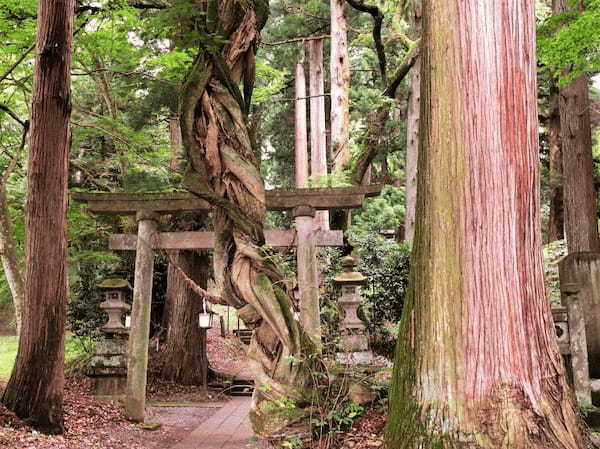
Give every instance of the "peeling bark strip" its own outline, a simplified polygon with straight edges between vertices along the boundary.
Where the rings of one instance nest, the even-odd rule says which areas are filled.
[[[555,339],[550,306],[546,298],[541,253],[537,125],[534,2],[527,0],[424,0],[424,40],[422,62],[421,143],[418,172],[417,216],[409,294],[404,309],[397,352],[387,436],[390,449],[466,448],[547,449],[580,449],[584,447]]]
[[[27,231],[25,300],[19,347],[14,369],[2,399],[4,404],[35,427],[47,433],[63,433],[64,335],[67,299],[66,258],[66,219],[69,141],[71,49],[72,45],[74,0],[39,0],[37,38],[37,53],[34,72],[28,169],[28,187],[26,205],[26,225]]]
[[[300,405],[306,402],[306,389],[309,379],[306,363],[290,363],[290,356],[303,361],[312,352],[311,343],[294,316],[296,308],[286,289],[283,275],[268,258],[264,258],[260,247],[265,242],[263,228],[266,211],[264,186],[258,167],[259,162],[250,141],[247,115],[254,78],[254,66],[256,47],[268,14],[268,2],[264,0],[237,1],[233,0],[210,0],[201,4],[205,9],[206,22],[199,35],[207,36],[182,86],[180,117],[183,141],[190,163],[184,180],[186,188],[215,207],[215,221],[216,237],[214,259],[216,281],[222,295],[228,303],[237,308],[241,318],[255,330],[249,352],[256,387],[251,418],[255,432],[264,435],[272,435],[302,416],[292,413],[283,416],[273,412],[273,401],[286,397]],[[244,85],[243,93],[238,90],[240,83]]]

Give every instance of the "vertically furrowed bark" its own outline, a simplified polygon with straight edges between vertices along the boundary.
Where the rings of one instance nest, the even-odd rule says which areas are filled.
[[[306,90],[306,79],[304,67],[304,59],[303,57],[296,63],[295,74],[295,93],[296,97],[295,106],[295,184],[297,188],[303,188],[307,187],[309,172],[308,166],[309,162],[308,153],[307,109]]]
[[[331,0],[331,47],[330,66],[331,88],[331,153],[333,161],[333,172],[340,172],[351,159],[349,139],[349,112],[350,64],[348,51],[347,22],[345,11],[345,0]]]
[[[589,80],[587,75],[582,75],[560,90],[560,116],[564,189],[565,231],[569,253],[587,251],[600,252],[600,238],[598,233],[597,216],[597,195],[594,185],[594,170],[592,154],[592,141],[590,117],[589,88]]]
[[[310,116],[311,179],[318,181],[321,176],[327,175],[327,153],[326,120],[323,63],[323,42],[320,38],[308,41],[309,76]],[[329,211],[317,211],[315,218],[315,227],[318,229],[329,230]]]
[[[169,119],[169,128],[171,148],[171,160],[169,165],[172,170],[178,170],[182,156],[182,144],[181,131],[178,117],[173,117]]]
[[[559,90],[559,100],[564,188],[565,232],[569,253],[587,251],[600,252],[600,241],[597,222],[597,196],[594,185],[594,168],[592,154],[592,139],[590,113],[589,88],[589,77],[584,73]],[[561,13],[569,10],[567,0],[553,0],[553,13]]]
[[[310,379],[307,369],[307,357],[315,350],[295,316],[296,308],[282,274],[269,258],[265,258],[261,248],[265,241],[263,229],[266,212],[264,186],[259,172],[257,152],[252,148],[247,117],[254,78],[255,53],[261,30],[268,16],[268,2],[264,0],[239,1],[235,0],[210,0],[201,4],[207,21],[200,34],[207,37],[206,31],[217,31],[219,40],[203,43],[181,89],[180,118],[184,146],[188,154],[189,164],[184,181],[185,188],[213,204],[216,237],[214,257],[215,280],[224,299],[238,310],[239,315],[254,332],[248,352],[255,383],[254,398],[250,417],[254,430],[261,435],[273,435],[301,416],[295,412],[277,413],[278,407],[274,402],[284,397],[299,404],[305,403]],[[245,86],[242,93],[238,88],[239,84]]]
[[[406,203],[405,212],[405,241],[412,243],[414,236],[415,219],[416,211],[417,175],[419,140],[419,123],[421,91],[421,66],[420,57],[417,57],[410,73],[410,92],[408,101],[407,122],[407,134],[405,174],[405,199]],[[413,34],[417,39],[420,35],[421,31],[421,3],[420,0],[414,4],[411,14],[411,26]]]
[[[542,267],[537,131],[535,33],[534,2],[527,0],[425,0],[423,4],[423,31],[421,123],[416,225],[409,291],[403,312],[396,356],[387,433],[389,449],[469,448],[505,449],[580,449],[584,447],[557,345],[549,302],[546,297]]]
[[[198,328],[198,315],[203,309],[202,301],[192,290],[172,264],[170,264],[168,270],[168,280],[167,297],[169,314],[166,337],[166,345],[163,352],[164,365],[161,374],[163,378],[185,385],[200,385],[207,374],[208,364],[206,353],[202,353],[203,341],[207,334]],[[171,257],[180,266],[193,281],[203,288],[207,288],[209,256],[205,253],[199,254],[192,251],[178,251]]]
[[[2,398],[4,404],[41,431],[52,433],[63,432],[64,339],[67,299],[66,256],[66,220],[69,140],[71,51],[73,28],[74,0],[40,0],[38,4],[37,49],[32,97],[31,128],[29,145],[28,184],[26,207],[26,227],[27,231],[25,300],[19,348],[13,372]]]
[[[564,239],[564,213],[563,190],[562,149],[560,134],[561,130],[559,102],[559,93],[558,88],[555,82],[551,80],[550,97],[550,109],[548,121],[549,145],[549,167],[550,189],[549,195],[550,205],[547,240],[551,242]]]

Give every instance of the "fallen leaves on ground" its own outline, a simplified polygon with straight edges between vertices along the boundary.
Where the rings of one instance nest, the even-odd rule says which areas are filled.
[[[35,431],[0,404],[0,447],[24,449],[120,449],[124,447],[120,435],[134,426],[125,419],[118,406],[99,402],[88,394],[88,379],[77,377],[68,379],[66,383],[64,401],[64,415],[66,431],[64,435],[49,436]],[[128,441],[127,447],[133,449],[145,449],[147,446]]]

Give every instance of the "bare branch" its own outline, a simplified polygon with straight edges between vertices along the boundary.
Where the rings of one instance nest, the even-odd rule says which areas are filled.
[[[23,151],[26,144],[27,135],[29,130],[29,121],[25,121],[23,125],[23,132],[22,136],[21,143],[17,151],[12,158],[8,166],[4,171],[0,180],[0,186],[4,187],[8,179],[12,173],[15,169]]]
[[[281,41],[273,42],[267,42],[261,41],[261,45],[274,46],[282,45],[284,44],[300,42],[304,42],[312,40],[316,40],[327,39],[331,36],[327,34],[322,34],[320,35],[312,35],[299,37]]]
[[[356,10],[370,14],[372,16],[373,24],[373,30],[372,32],[379,63],[380,71],[382,78],[382,82],[384,85],[387,81],[387,62],[382,37],[382,27],[384,16],[380,9],[374,5],[366,5],[363,0],[346,0],[348,4]]]
[[[4,111],[5,112],[12,118],[20,124],[24,128],[28,127],[28,122],[23,120],[19,118],[20,117],[4,104],[0,103],[0,110]]]
[[[29,46],[25,51],[13,64],[4,74],[0,76],[0,83],[6,79],[23,61],[35,47],[35,42]]]
[[[383,93],[386,96],[392,99],[396,97],[396,92],[398,87],[404,79],[408,74],[419,56],[420,50],[420,41],[409,50],[409,51],[401,65],[394,76],[392,80]]]

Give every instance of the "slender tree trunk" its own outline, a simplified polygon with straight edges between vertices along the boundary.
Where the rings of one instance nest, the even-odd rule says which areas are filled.
[[[407,122],[407,136],[406,155],[405,176],[406,180],[405,189],[405,198],[406,203],[405,212],[405,238],[407,242],[412,244],[414,236],[414,232],[416,209],[417,183],[418,149],[419,151],[419,125],[421,90],[421,59],[419,55],[416,59],[410,75],[410,92],[408,101]],[[421,32],[421,4],[418,0],[412,9],[411,20],[411,27],[414,35],[418,38]]]
[[[592,155],[592,140],[591,131],[588,75],[582,75],[560,90],[560,116],[564,189],[565,231],[569,253],[587,251],[600,252],[600,238],[598,233],[597,216],[597,196],[594,184],[594,171]]]
[[[18,352],[14,368],[2,399],[6,406],[39,430],[50,433],[63,433],[64,337],[67,300],[66,257],[66,220],[69,141],[71,49],[72,45],[74,0],[40,0],[38,10],[37,53],[34,75],[28,169],[28,186],[26,208],[26,224],[27,228],[25,302],[23,310],[23,320]]]
[[[211,30],[219,30],[219,42],[204,42],[182,86],[180,119],[183,140],[190,162],[184,181],[186,188],[215,206],[215,241],[214,263],[215,279],[223,297],[234,307],[247,325],[255,330],[248,352],[256,388],[250,417],[254,430],[261,435],[272,435],[278,433],[293,421],[302,417],[297,409],[291,414],[274,413],[278,406],[276,402],[284,398],[299,405],[306,404],[310,381],[306,356],[314,351],[314,347],[294,316],[297,308],[289,292],[284,290],[286,284],[282,274],[269,258],[264,257],[261,248],[265,241],[263,229],[266,212],[264,187],[259,170],[259,160],[250,140],[247,115],[250,107],[254,73],[255,53],[261,30],[268,16],[268,2],[264,0],[239,1],[235,0],[210,0],[201,4],[207,20],[200,32],[204,36],[210,35]],[[244,86],[243,93],[237,88]]]
[[[552,242],[564,239],[564,212],[563,189],[563,169],[562,161],[561,128],[559,102],[559,92],[555,82],[552,80],[550,91],[550,110],[548,123],[549,133],[549,150],[550,206],[548,229],[548,242]]]
[[[565,231],[569,253],[589,251],[600,252],[600,241],[597,222],[597,196],[594,185],[594,169],[592,155],[592,142],[589,93],[589,79],[587,75],[581,75],[566,86],[560,89],[559,96],[564,193]],[[569,11],[567,0],[553,0],[553,13],[559,13]]]
[[[323,58],[323,41],[318,39],[308,41],[309,67],[310,118],[311,158],[311,177],[314,181],[318,181],[319,177],[327,175],[327,153],[326,120],[324,89]],[[315,225],[317,229],[329,230],[329,211],[317,211],[315,218]]]
[[[308,165],[309,161],[308,154],[307,108],[306,94],[306,80],[304,66],[304,59],[303,57],[296,63],[295,74],[295,94],[297,99],[295,103],[295,183],[297,188],[303,188],[307,187],[309,172]]]
[[[168,270],[168,278],[167,297],[169,313],[168,318],[166,345],[164,349],[164,366],[162,372],[163,378],[185,385],[200,385],[207,374],[208,362],[206,353],[201,350],[207,335],[198,328],[198,314],[203,310],[202,301],[192,290],[176,269],[170,264]],[[177,251],[173,258],[192,280],[203,288],[207,288],[209,256],[205,253],[199,254],[192,251]]]
[[[182,156],[182,142],[181,131],[178,117],[173,117],[169,119],[169,127],[171,147],[171,160],[169,165],[172,170],[178,170]]]
[[[421,138],[418,173],[417,215],[409,291],[402,318],[395,365],[387,433],[389,448],[418,449],[441,448],[482,449],[580,449],[584,448],[556,340],[550,306],[545,293],[541,248],[536,89],[536,71],[534,2],[527,0],[425,0],[423,4],[424,34],[422,65]]]
[[[5,182],[0,185],[0,257],[11,294],[15,313],[16,328],[17,336],[21,334],[22,314],[25,295],[25,284],[23,276],[21,264],[18,257],[17,248],[10,220]]]
[[[333,172],[340,172],[351,159],[349,139],[349,105],[350,71],[347,36],[347,21],[345,11],[345,0],[331,0],[331,47],[330,66],[331,88],[331,151],[333,162]]]

